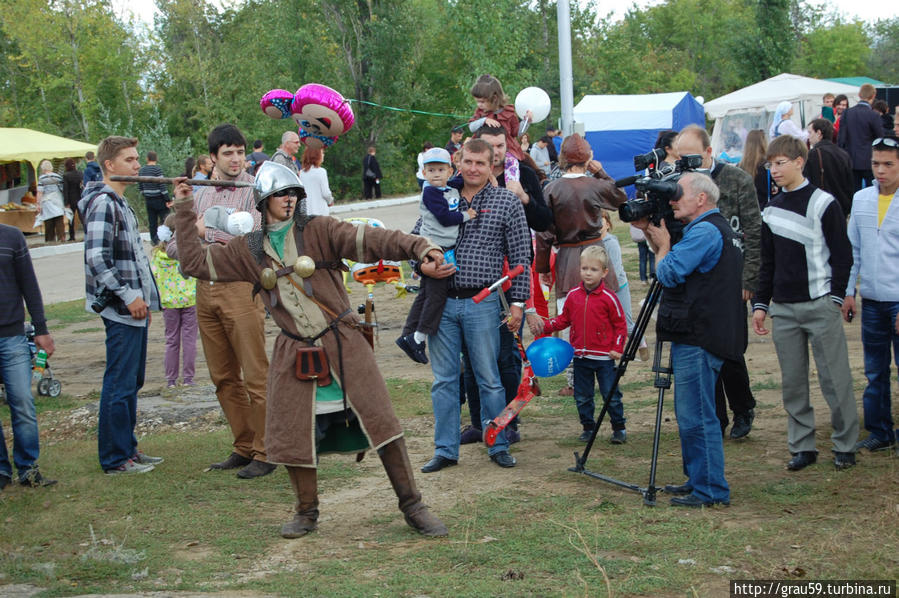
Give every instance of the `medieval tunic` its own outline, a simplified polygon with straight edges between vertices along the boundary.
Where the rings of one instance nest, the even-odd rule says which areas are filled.
[[[260,232],[232,239],[227,245],[216,244],[202,247],[197,236],[191,198],[176,200],[176,218],[181,266],[184,273],[204,280],[261,282],[263,268],[278,270],[294,261],[296,255],[306,255],[318,263],[334,263],[343,258],[365,263],[387,260],[420,260],[432,249],[439,249],[425,238],[387,229],[357,225],[322,216],[291,223],[284,244],[284,260],[277,261],[277,254]],[[310,345],[280,333],[275,341],[268,377],[268,399],[266,417],[266,450],[268,463],[316,468],[315,423],[315,401],[316,383],[296,379],[296,349]],[[324,347],[331,369],[346,392],[347,405],[353,410],[371,447],[377,449],[401,437],[403,433],[392,407],[386,386],[377,366],[374,354],[359,328],[358,318],[351,312],[340,318],[340,323],[315,343]],[[315,337],[335,317],[318,307],[282,275],[274,289],[260,293],[275,323],[293,336],[307,338]],[[289,275],[296,284],[335,314],[340,315],[351,309],[339,270],[319,268],[306,280],[293,273]],[[337,334],[340,335],[343,367],[347,374],[341,371]]]

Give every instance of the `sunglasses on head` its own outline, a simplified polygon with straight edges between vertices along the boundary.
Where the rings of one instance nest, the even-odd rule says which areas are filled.
[[[872,143],[872,147],[875,147],[879,145],[883,145],[895,148],[899,148],[899,142],[896,138],[888,137],[876,138]]]

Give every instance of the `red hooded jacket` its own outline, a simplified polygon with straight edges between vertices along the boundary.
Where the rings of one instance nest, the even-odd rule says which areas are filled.
[[[615,294],[607,289],[602,281],[594,290],[588,292],[582,283],[571,289],[566,297],[562,314],[547,321],[543,327],[546,334],[570,327],[570,341],[574,348],[576,357],[609,357],[609,351],[623,353],[627,335],[627,327],[623,309]]]

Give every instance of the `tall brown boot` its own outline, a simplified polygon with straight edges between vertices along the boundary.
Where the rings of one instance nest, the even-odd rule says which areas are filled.
[[[317,479],[317,470],[313,468],[287,466],[286,468],[297,499],[295,516],[292,520],[282,525],[281,530],[281,536],[290,539],[302,537],[317,528],[318,510]]]
[[[406,523],[420,533],[427,536],[448,536],[448,531],[446,527],[421,501],[421,496],[416,487],[404,440],[400,438],[380,448],[378,452],[389,479],[399,500],[399,508],[403,512]]]

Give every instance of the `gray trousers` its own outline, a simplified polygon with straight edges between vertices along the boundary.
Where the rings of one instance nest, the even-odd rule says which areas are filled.
[[[814,411],[809,398],[809,372],[808,346],[810,342],[817,368],[820,387],[831,413],[833,451],[853,453],[859,432],[859,422],[848,358],[848,351],[839,308],[828,295],[809,302],[772,304],[769,313],[772,318],[773,337],[782,374],[783,405],[788,415],[788,445],[790,452],[815,451],[815,433]]]

